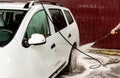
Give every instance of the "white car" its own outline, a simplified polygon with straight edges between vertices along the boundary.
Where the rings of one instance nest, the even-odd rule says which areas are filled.
[[[0,2],[0,78],[53,78],[61,71],[67,66],[69,61],[71,52],[72,52],[73,48],[66,40],[67,40],[72,44],[77,47],[79,46],[79,33],[77,25],[75,20],[69,9],[54,3],[46,2],[48,3],[40,4],[39,0],[38,2],[37,2],[31,1],[26,3],[14,2]]]

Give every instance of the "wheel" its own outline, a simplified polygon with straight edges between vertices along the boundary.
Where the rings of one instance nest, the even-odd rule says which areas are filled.
[[[66,73],[64,74],[74,75],[84,72],[85,70],[84,66],[80,63],[78,63],[78,61],[82,60],[77,58],[82,55],[81,54],[79,51],[78,51],[73,47],[70,54],[69,61],[67,67],[66,67],[64,72]]]
[[[76,49],[72,48],[68,59],[68,65],[60,72],[56,78],[62,78],[62,75],[67,75],[72,72],[73,67],[74,69],[75,63],[77,61],[73,61],[77,58],[73,58],[74,56],[74,50]]]
[[[72,48],[71,53],[69,58],[68,67],[69,67],[68,70],[70,73],[73,73],[76,68],[77,62],[77,53],[75,48]]]
[[[79,52],[73,47],[71,50],[69,58],[68,64],[64,69],[56,78],[65,78],[61,76],[68,75],[74,75],[79,74],[85,71],[85,69],[83,65],[79,63],[78,64],[78,60],[80,61],[82,59],[78,59],[78,57],[79,56],[82,54]],[[76,48],[76,45],[75,46]]]

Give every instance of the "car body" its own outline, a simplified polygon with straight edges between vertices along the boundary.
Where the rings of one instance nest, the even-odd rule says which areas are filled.
[[[72,47],[65,39],[67,39],[70,43],[74,45],[79,46],[79,33],[77,25],[75,20],[72,14],[69,9],[62,6],[45,3],[43,6],[39,2],[34,4],[34,1],[32,1],[27,3],[13,2],[0,2],[0,78],[52,78],[54,77],[62,70],[68,65],[69,59],[71,53]],[[62,33],[63,37],[61,35]]]

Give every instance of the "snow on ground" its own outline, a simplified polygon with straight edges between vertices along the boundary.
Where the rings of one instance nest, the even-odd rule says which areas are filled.
[[[90,43],[85,45],[84,45],[80,47],[79,48],[79,49],[93,57],[99,60],[100,62],[101,60],[102,66],[98,68],[91,69],[90,66],[94,66],[95,67],[99,65],[100,64],[96,61],[92,59],[87,56],[86,56],[79,52],[75,50],[74,51],[74,57],[72,57],[77,59],[72,61],[74,61],[74,65],[71,65],[74,67],[71,73],[70,71],[68,74],[63,74],[58,78],[120,78],[120,56],[113,56],[101,54],[97,54],[91,53],[89,52],[89,48],[91,48],[90,46],[95,43]]]

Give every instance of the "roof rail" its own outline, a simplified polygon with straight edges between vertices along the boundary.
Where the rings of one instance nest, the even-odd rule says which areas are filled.
[[[40,2],[45,3],[49,3],[53,5],[57,5],[62,6],[61,4],[55,2],[43,0],[43,1],[38,0],[37,2],[39,3]]]
[[[30,1],[26,3],[24,7],[25,8],[29,8],[34,5],[35,1]]]
[[[29,8],[35,4],[36,3],[40,3],[40,2],[44,3],[48,3],[53,5],[57,5],[61,6],[63,5],[50,1],[45,1],[47,0],[42,1],[38,0],[39,1],[30,1],[25,4],[24,8]]]

